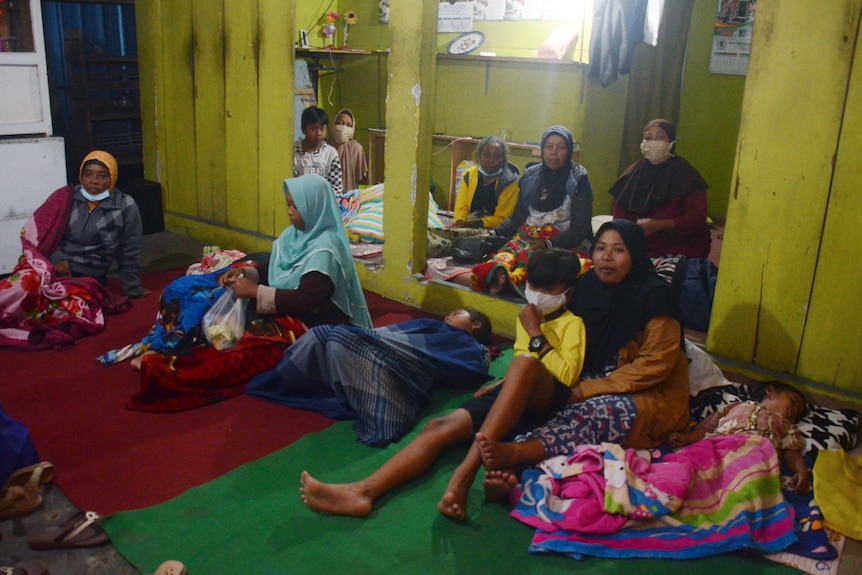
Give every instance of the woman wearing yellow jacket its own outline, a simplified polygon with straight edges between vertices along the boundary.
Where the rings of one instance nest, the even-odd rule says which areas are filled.
[[[518,181],[519,169],[508,161],[508,147],[502,139],[492,135],[481,139],[476,150],[477,164],[464,171],[456,197],[453,228],[480,228],[493,229],[505,220],[514,211],[519,191]]]

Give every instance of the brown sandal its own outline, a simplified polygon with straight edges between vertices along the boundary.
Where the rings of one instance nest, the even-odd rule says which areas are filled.
[[[159,566],[154,575],[187,575],[187,571],[185,567],[181,562],[174,560],[169,560],[164,562]]]
[[[101,518],[97,513],[90,511],[79,511],[59,526],[42,528],[32,531],[26,538],[28,545],[33,549],[42,550],[46,549],[92,547],[104,544],[109,542],[109,536],[97,522]]]
[[[41,494],[37,491],[32,490],[19,486],[13,486],[0,489],[0,519],[29,513],[40,507],[43,501]]]
[[[21,561],[12,566],[4,566],[0,567],[0,575],[50,575],[46,565],[42,562],[37,560],[24,560],[26,561]]]
[[[12,474],[7,480],[4,487],[20,486],[24,487],[29,486],[38,490],[43,484],[52,482],[55,478],[56,472],[53,464],[44,460],[43,462],[16,470]]]

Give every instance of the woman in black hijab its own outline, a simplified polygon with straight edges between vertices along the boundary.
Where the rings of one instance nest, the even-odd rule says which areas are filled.
[[[576,445],[612,442],[638,449],[655,447],[665,441],[671,433],[687,429],[689,391],[687,358],[682,345],[682,332],[672,287],[656,275],[647,253],[646,235],[638,225],[627,220],[613,220],[599,229],[592,254],[593,268],[578,279],[570,309],[585,322],[587,346],[581,381],[572,389],[569,405],[544,425],[516,439],[517,443],[499,443],[476,437],[487,469],[508,469],[541,461],[549,457],[570,453]]]
[[[572,160],[575,144],[569,129],[556,125],[546,129],[541,141],[542,162],[526,168],[519,182],[520,192],[514,212],[491,232],[495,236],[513,238],[488,261],[473,267],[472,288],[477,291],[488,291],[495,294],[510,291],[522,296],[526,280],[526,267],[532,250],[554,247],[573,249],[585,245],[591,239],[592,191],[586,169]]]
[[[707,184],[698,171],[687,161],[676,154],[676,129],[668,120],[656,119],[649,122],[644,128],[640,149],[644,157],[627,168],[610,189],[609,193],[614,196],[613,217],[636,221],[648,236],[649,256],[657,258],[669,255],[681,255],[694,258],[706,258],[710,253],[711,233],[707,223]]]

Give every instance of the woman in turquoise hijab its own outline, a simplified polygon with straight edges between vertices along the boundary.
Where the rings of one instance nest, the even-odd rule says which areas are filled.
[[[309,328],[319,325],[348,324],[364,328],[372,328],[368,310],[353,262],[336,197],[329,183],[318,174],[284,180],[284,190],[291,223],[273,243],[272,253],[254,254],[232,265],[227,271],[199,276],[185,276],[174,281],[174,290],[187,305],[195,293],[204,293],[209,301],[196,315],[180,311],[178,315],[185,320],[183,344],[167,349],[153,345],[132,364],[141,371],[141,390],[128,402],[129,409],[153,412],[175,412],[202,406],[244,393],[247,379],[275,367],[290,344]],[[221,351],[201,344],[200,317],[222,291],[219,285],[248,300],[246,332],[235,346]]]
[[[362,290],[355,269],[336,196],[328,182],[319,175],[309,174],[284,180],[284,190],[292,225],[285,229],[273,243],[272,255],[267,265],[236,267],[225,272],[220,279],[221,285],[232,289],[240,297],[256,299],[257,314],[291,315],[309,326],[324,324],[352,324],[360,327],[371,328],[371,322]]]

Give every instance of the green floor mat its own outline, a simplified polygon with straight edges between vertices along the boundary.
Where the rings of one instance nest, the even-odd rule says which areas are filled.
[[[173,558],[184,562],[192,575],[284,575],[353,573],[363,575],[397,573],[423,574],[460,573],[508,573],[552,575],[576,572],[626,575],[711,573],[756,574],[788,574],[797,572],[758,557],[728,555],[695,561],[586,559],[581,561],[554,555],[533,555],[527,551],[534,530],[509,517],[507,506],[483,501],[480,476],[472,489],[468,506],[469,520],[462,524],[443,518],[436,508],[451,473],[466,449],[454,449],[424,477],[381,498],[368,520],[317,514],[303,505],[298,491],[300,471],[307,470],[320,480],[334,482],[354,481],[370,473],[416,433],[383,450],[358,444],[350,422],[341,422],[319,433],[309,435],[284,449],[248,464],[165,503],[145,509],[120,513],[103,521],[115,547],[143,573],[152,573],[162,561]],[[456,407],[466,396],[438,392],[425,417]],[[181,469],[165,469],[165,473],[179,473]]]

